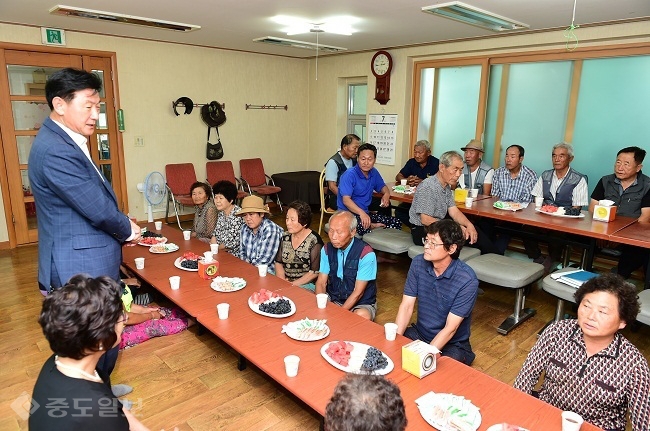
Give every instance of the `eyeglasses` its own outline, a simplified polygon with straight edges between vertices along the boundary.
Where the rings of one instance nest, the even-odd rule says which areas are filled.
[[[444,244],[442,243],[436,243],[432,241],[434,240],[430,240],[426,238],[423,238],[422,240],[423,244],[425,247],[428,246],[434,249],[438,248],[436,247],[444,246]]]

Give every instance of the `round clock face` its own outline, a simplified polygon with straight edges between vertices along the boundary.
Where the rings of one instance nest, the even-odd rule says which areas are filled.
[[[380,76],[386,74],[389,68],[390,64],[388,57],[384,54],[380,54],[375,57],[372,67],[375,74],[380,75]]]

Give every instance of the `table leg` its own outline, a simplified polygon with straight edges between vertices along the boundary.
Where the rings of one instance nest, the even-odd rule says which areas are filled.
[[[536,314],[536,310],[531,308],[524,308],[525,301],[524,288],[516,289],[516,294],[514,310],[513,314],[507,317],[497,329],[497,332],[503,335],[506,335],[526,320]]]
[[[246,358],[242,355],[240,353],[238,360],[238,370],[241,371],[245,370],[247,366],[247,362]]]

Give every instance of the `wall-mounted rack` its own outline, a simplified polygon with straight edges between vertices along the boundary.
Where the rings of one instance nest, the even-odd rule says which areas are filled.
[[[185,114],[190,114],[192,110],[187,108],[188,106],[195,107],[201,107],[210,104],[212,102],[204,103],[194,103],[188,98],[183,97],[176,100],[177,101],[172,101],[172,108],[177,116],[180,115],[177,111],[177,107],[185,107]],[[225,112],[225,103],[221,103],[221,107]],[[185,101],[182,99],[186,99]]]
[[[270,109],[274,110],[277,109],[281,109],[288,110],[288,105],[256,105],[246,104],[245,107],[246,110],[253,109]]]

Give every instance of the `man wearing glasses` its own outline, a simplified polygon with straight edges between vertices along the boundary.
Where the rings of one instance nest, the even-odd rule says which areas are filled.
[[[425,227],[424,253],[414,258],[408,273],[403,296],[396,319],[397,332],[413,340],[421,340],[432,345],[441,351],[441,355],[450,357],[470,366],[475,357],[469,341],[470,337],[471,314],[478,294],[478,280],[473,270],[458,257],[465,241],[460,225],[453,220],[445,219]],[[407,328],[413,313],[417,299],[417,321]]]

